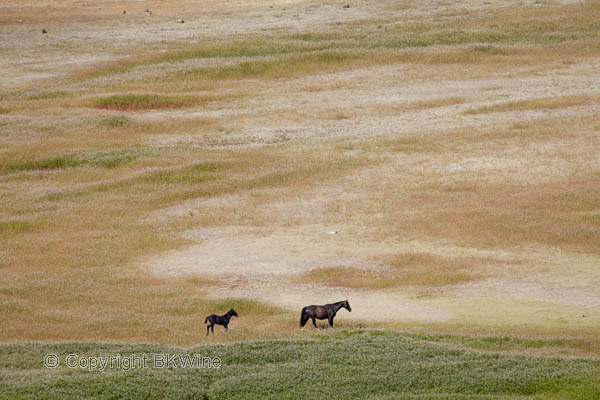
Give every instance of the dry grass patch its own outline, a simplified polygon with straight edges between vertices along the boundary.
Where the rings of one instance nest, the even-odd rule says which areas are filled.
[[[207,285],[215,283],[197,277],[164,280],[147,277],[143,272],[135,270],[88,268],[84,274],[75,270],[67,271],[60,275],[28,272],[20,277],[7,277],[0,285],[0,310],[3,314],[3,326],[0,332],[1,340],[38,341],[90,340],[157,343],[170,343],[182,346],[189,346],[208,341],[227,342],[270,337],[276,332],[290,332],[296,328],[296,318],[288,318],[286,311],[255,301],[235,298],[212,300],[207,298]],[[205,337],[204,318],[211,313],[223,314],[233,306],[241,317],[232,321],[229,333],[225,334],[222,327],[215,327],[216,337]],[[32,298],[45,299],[39,302],[32,302]]]
[[[360,115],[379,115],[394,114],[398,113],[431,109],[461,104],[465,103],[467,99],[460,97],[453,96],[451,97],[438,98],[392,104],[380,104],[372,106],[357,112]]]
[[[473,109],[465,112],[469,114],[480,114],[494,112],[503,112],[527,110],[558,109],[577,106],[581,106],[596,105],[600,104],[600,95],[574,95],[570,96],[543,98],[510,102]]]
[[[401,104],[397,106],[394,106],[394,109],[398,111],[404,111],[419,110],[435,108],[453,105],[461,104],[467,101],[467,100],[461,97],[449,97],[445,98],[442,98],[418,101]]]
[[[451,155],[457,155],[486,156],[491,157],[498,156],[497,151],[510,152],[518,154],[528,148],[534,150],[543,143],[564,142],[572,142],[576,147],[569,148],[568,152],[576,153],[582,150],[581,143],[595,141],[594,131],[600,125],[600,119],[594,114],[571,117],[536,119],[531,120],[527,119],[508,124],[501,124],[490,126],[459,128],[441,132],[431,131],[409,134],[393,138],[387,137],[374,139],[372,143],[378,151],[387,151],[395,153],[438,153],[449,156],[439,161],[443,163],[453,163]]]
[[[545,245],[573,251],[600,253],[599,241],[600,233],[597,212],[600,208],[599,178],[597,174],[587,174],[574,179],[548,184],[524,184],[505,183],[485,184],[476,181],[458,182],[451,184],[442,181],[406,191],[406,195],[386,199],[383,206],[386,211],[384,218],[385,223],[380,228],[384,236],[399,235],[434,237],[452,240],[466,246],[481,246],[501,249],[506,246]]]
[[[353,288],[382,289],[411,286],[418,286],[435,287],[462,283],[483,278],[487,276],[483,271],[491,264],[497,264],[494,260],[474,258],[450,258],[424,253],[401,253],[387,257],[382,260],[389,268],[385,269],[365,269],[345,267],[326,267],[314,269],[304,274],[299,278],[300,282],[318,283],[330,286],[337,286]]]
[[[389,115],[395,115],[402,112],[406,112],[424,110],[454,105],[461,104],[468,100],[460,97],[449,97],[391,104],[378,104],[370,106],[361,106],[344,109],[327,107],[312,110],[296,109],[285,109],[273,114],[280,118],[300,122],[311,120],[341,120],[357,118],[368,116]]]
[[[360,215],[364,224],[373,228],[377,237],[386,240],[393,237],[421,240],[439,239],[470,247],[500,248],[529,245],[558,247],[564,250],[599,253],[600,233],[598,223],[599,173],[596,163],[598,117],[588,116],[519,122],[515,124],[482,128],[465,128],[441,133],[431,132],[403,137],[372,140],[373,152],[397,154],[396,163],[375,174],[362,177],[365,194],[359,202],[344,202],[340,207],[344,212],[344,218],[355,218]]]

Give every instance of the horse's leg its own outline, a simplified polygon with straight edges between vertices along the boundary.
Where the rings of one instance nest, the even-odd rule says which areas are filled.
[[[329,323],[329,325],[332,329],[333,327],[333,323],[334,315],[331,316],[330,315],[328,319]]]
[[[314,316],[311,316],[312,322],[314,327],[317,328],[319,327],[316,325],[316,320]]]
[[[210,325],[207,325],[206,328],[206,336],[210,335],[209,334]]]
[[[228,330],[228,324],[224,324],[224,327],[227,332]]]
[[[212,334],[214,335],[214,324],[213,324],[210,326]]]

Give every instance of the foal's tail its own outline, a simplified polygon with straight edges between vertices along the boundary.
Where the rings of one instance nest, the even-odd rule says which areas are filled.
[[[206,324],[208,321],[209,317],[208,315],[205,319],[204,323]]]
[[[301,312],[300,325],[300,327],[304,327],[309,318],[307,314],[304,307]]]

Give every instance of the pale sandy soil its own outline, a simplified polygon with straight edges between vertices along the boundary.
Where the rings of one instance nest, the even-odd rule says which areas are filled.
[[[392,249],[381,243],[356,243],[360,235],[341,231],[334,235],[329,234],[336,226],[309,225],[285,230],[266,230],[237,228],[215,229],[200,229],[188,232],[185,237],[201,243],[179,251],[173,252],[145,264],[155,273],[166,276],[189,274],[217,278],[224,283],[210,290],[215,295],[225,297],[243,297],[263,300],[272,304],[295,309],[300,305],[319,304],[348,298],[357,304],[348,317],[363,320],[415,320],[432,321],[447,320],[452,315],[449,311],[421,302],[409,299],[400,292],[392,291],[376,291],[326,287],[321,285],[299,283],[294,281],[301,273],[309,271],[313,268],[344,265],[366,268],[377,268],[370,259]]]
[[[357,228],[332,225],[307,225],[291,228],[248,229],[244,228],[199,229],[187,232],[185,237],[199,243],[178,251],[174,251],[157,258],[143,261],[143,265],[160,276],[194,275],[218,279],[221,283],[207,291],[217,297],[242,297],[261,300],[293,310],[312,303],[320,304],[348,298],[353,306],[353,313],[345,317],[361,320],[396,321],[446,321],[453,317],[452,309],[441,303],[420,299],[418,288],[375,290],[327,287],[313,284],[298,283],[295,279],[302,273],[317,267],[336,267],[383,268],[377,262],[378,257],[395,252],[425,252],[442,256],[485,257],[509,263],[519,259],[519,268],[508,268],[497,276],[479,281],[438,289],[444,298],[455,297],[463,300],[489,298],[528,300],[574,306],[586,309],[595,316],[600,305],[600,293],[597,288],[600,283],[600,258],[592,255],[586,256],[544,248],[538,249],[529,248],[499,251],[462,247],[446,243],[369,241],[367,232],[360,232]],[[304,202],[297,202],[297,211],[302,212]],[[523,263],[532,269],[523,268]],[[337,231],[335,235],[328,234]]]

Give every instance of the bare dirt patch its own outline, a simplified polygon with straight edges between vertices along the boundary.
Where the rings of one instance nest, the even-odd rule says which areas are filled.
[[[170,253],[145,263],[153,272],[162,276],[198,275],[212,277],[223,283],[211,288],[211,292],[223,297],[240,297],[258,299],[294,310],[313,303],[325,303],[347,298],[358,305],[348,317],[360,320],[405,320],[444,321],[451,317],[451,312],[409,298],[398,291],[377,291],[343,288],[333,288],[315,284],[304,284],[294,281],[300,274],[319,266],[368,266],[377,268],[369,258],[382,253],[381,245],[367,242],[357,246],[348,246],[348,241],[356,242],[356,237],[340,230],[335,236],[329,233],[341,227],[314,225],[285,230],[274,230],[248,229],[232,227],[219,229],[200,229],[187,232],[184,237],[201,242],[183,250]]]

